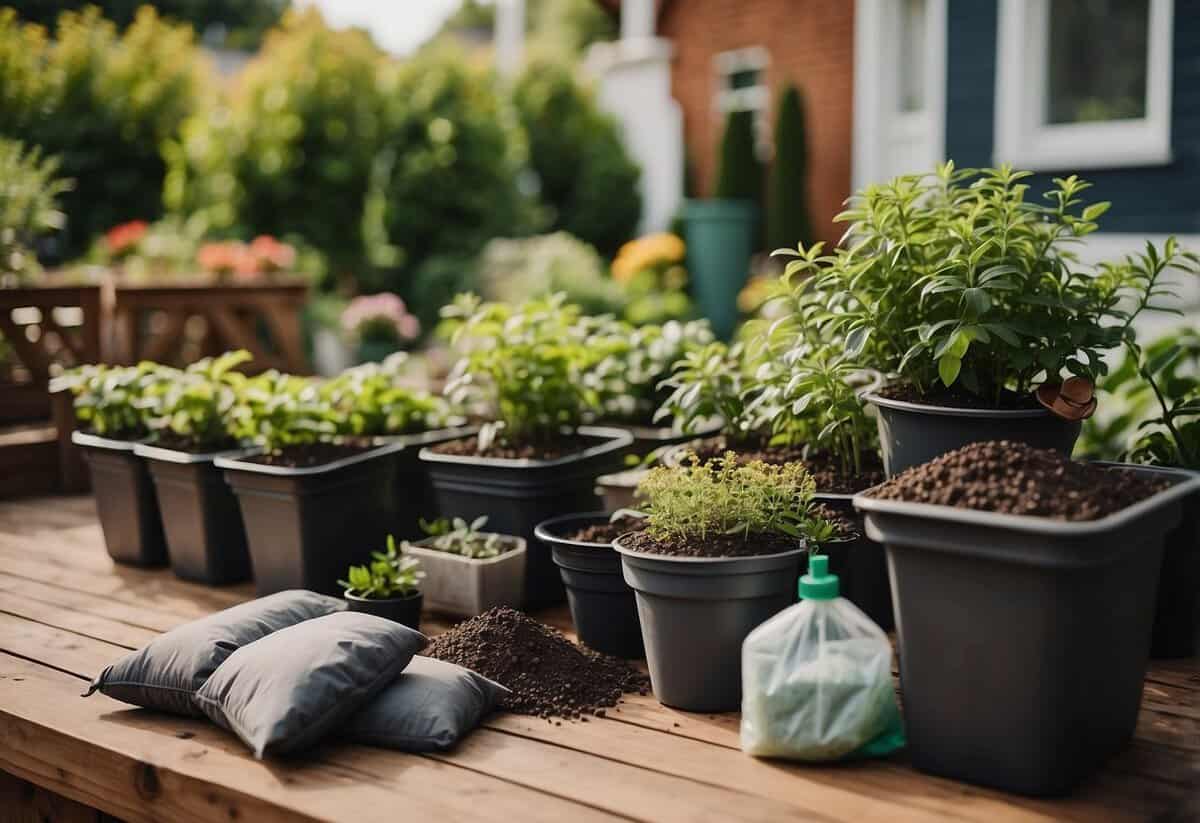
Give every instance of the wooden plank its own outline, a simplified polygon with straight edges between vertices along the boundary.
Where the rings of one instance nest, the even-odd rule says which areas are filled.
[[[23,596],[19,593],[0,591],[0,616],[5,615],[21,618],[47,626],[72,632],[89,638],[124,647],[129,650],[140,648],[159,636],[158,632],[79,611],[50,604]]]
[[[167,631],[193,618],[164,612],[118,600],[112,597],[93,595],[8,575],[0,572],[0,592],[16,592],[29,599],[74,611],[97,616],[156,632]]]
[[[99,694],[84,700],[76,698],[81,680],[31,662],[0,654],[0,769],[133,823],[171,821],[251,820],[256,821],[339,820],[395,822],[398,812],[413,820],[451,819],[573,821],[613,819],[601,812],[445,763],[397,753],[335,746],[322,748],[309,759],[254,761],[234,738],[204,721],[170,718],[126,706]]]

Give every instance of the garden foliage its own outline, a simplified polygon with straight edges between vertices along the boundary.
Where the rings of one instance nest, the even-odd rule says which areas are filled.
[[[480,531],[486,526],[487,516],[479,516],[469,523],[458,517],[452,519],[440,518],[430,522],[420,518],[419,525],[429,537],[423,544],[424,547],[452,554],[456,554],[468,559],[489,559],[499,556],[511,546],[511,539],[496,533],[487,533]]]
[[[809,204],[807,140],[805,117],[802,98],[795,85],[788,84],[780,96],[777,109],[774,139],[775,156],[770,169],[767,214],[767,248],[777,248],[801,243],[807,246],[814,241]]]
[[[754,112],[747,110],[737,110],[728,113],[720,146],[717,179],[714,196],[719,199],[748,200],[759,206],[762,201],[764,181],[764,169],[758,157],[754,132]]]
[[[348,570],[348,579],[338,581],[347,594],[368,599],[386,599],[409,596],[417,593],[426,574],[420,567],[420,561],[403,553],[403,548],[398,550],[393,536],[388,534],[386,552],[374,551],[370,564],[362,566],[351,566]]]
[[[135,366],[84,365],[71,370],[56,378],[51,385],[52,391],[69,390],[74,396],[75,415],[81,430],[112,439],[132,440],[146,436],[149,432],[147,409],[151,406],[148,398],[157,382],[163,379],[164,371],[156,364],[144,361]]]
[[[165,366],[156,366],[156,378],[146,391],[147,426],[154,435],[169,434],[174,441],[182,441],[196,451],[209,452],[235,445],[236,441],[231,413],[247,378],[235,368],[253,359],[247,350],[236,350],[215,358],[205,358],[181,370]]]
[[[5,285],[6,276],[15,276],[17,281],[25,280],[39,271],[35,248],[38,238],[62,228],[65,219],[58,207],[59,196],[70,188],[71,182],[58,177],[58,159],[44,157],[37,147],[28,148],[18,141],[0,139],[0,285]]]

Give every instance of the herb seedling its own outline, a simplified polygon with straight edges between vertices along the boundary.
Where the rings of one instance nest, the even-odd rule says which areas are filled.
[[[348,567],[348,580],[339,580],[347,595],[376,600],[411,596],[420,591],[421,583],[425,576],[418,559],[405,555],[403,548],[398,549],[393,536],[388,534],[386,552],[372,552],[372,560],[368,565]]]
[[[157,366],[157,373],[163,375],[146,390],[146,402],[149,428],[159,436],[170,435],[199,450],[215,450],[229,445],[235,438],[231,413],[248,378],[234,368],[253,359],[246,350],[236,350],[215,358],[205,358],[192,364],[182,371],[162,366]]]
[[[271,370],[245,381],[236,404],[230,411],[233,433],[238,439],[255,443],[275,454],[287,446],[305,445],[331,439],[341,431],[342,418],[322,390],[319,382],[311,378],[294,376]]]
[[[366,363],[346,370],[321,385],[321,396],[327,400],[339,419],[338,423],[344,434],[362,437],[395,435],[426,431],[458,422],[445,400],[405,386],[400,381],[400,368],[408,355],[396,352],[381,363]]]
[[[487,559],[497,557],[512,548],[512,540],[500,534],[481,532],[487,521],[487,516],[481,516],[469,523],[458,517],[449,520],[442,518],[429,522],[422,519],[419,522],[422,529],[430,538],[422,545],[447,553],[456,554],[468,559]]]
[[[75,414],[81,429],[105,437],[128,440],[137,439],[147,435],[150,403],[147,397],[155,391],[153,387],[161,381],[172,379],[179,371],[144,361],[135,366],[84,365],[71,370],[56,378],[51,387],[52,391],[69,390],[74,396]]]

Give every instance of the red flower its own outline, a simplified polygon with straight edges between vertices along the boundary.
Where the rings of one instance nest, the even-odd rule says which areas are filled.
[[[140,220],[134,220],[112,227],[105,235],[105,242],[110,255],[114,257],[119,257],[132,250],[143,238],[148,230],[148,222]]]
[[[296,255],[295,250],[291,245],[281,242],[269,235],[260,235],[255,238],[250,245],[250,251],[256,262],[258,271],[269,273],[289,269],[295,264]]]

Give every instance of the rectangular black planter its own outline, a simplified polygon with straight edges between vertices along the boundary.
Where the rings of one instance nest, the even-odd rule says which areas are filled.
[[[601,427],[580,427],[578,433],[596,442],[580,453],[552,460],[507,459],[441,454],[426,448],[421,450],[420,459],[428,463],[439,514],[445,517],[461,517],[467,521],[486,514],[488,530],[525,538],[527,545],[526,580],[525,594],[527,606],[544,606],[562,602],[566,596],[562,581],[548,548],[534,537],[536,524],[557,515],[599,509],[595,489],[596,477],[621,467],[623,452],[633,440],[626,431]]]
[[[432,486],[428,463],[421,460],[419,456],[422,447],[475,434],[479,428],[472,426],[432,430],[420,433],[379,437],[375,441],[381,444],[400,444],[405,447],[395,453],[396,469],[395,485],[397,497],[395,504],[396,522],[391,532],[397,540],[419,540],[426,537],[419,524],[421,519],[431,520],[438,516],[437,499]]]
[[[109,439],[76,431],[72,435],[72,441],[83,449],[90,471],[94,496],[108,554],[116,562],[139,566],[159,566],[167,563],[167,552],[156,493],[145,461],[134,453],[135,442]]]
[[[299,468],[265,465],[245,459],[218,458],[214,461],[237,496],[245,528],[257,592],[262,595],[292,588],[302,588],[328,594],[341,593],[336,580],[344,578],[350,565],[367,562],[372,551],[381,550],[396,522],[396,454],[406,446],[395,442],[319,466]]]
[[[182,579],[216,585],[244,581],[252,576],[245,532],[236,496],[225,481],[224,473],[212,463],[219,456],[241,456],[244,452],[196,454],[139,443],[134,453],[146,461],[156,489],[172,570]]]
[[[1128,743],[1136,723],[1147,662],[1164,536],[1179,523],[1183,501],[1200,487],[1200,479],[1190,479],[1122,511],[1096,521],[1066,522],[856,496],[854,505],[865,514],[867,536],[885,544],[894,596],[906,728],[912,764],[926,772],[1024,794],[1053,795],[1065,793]]]

